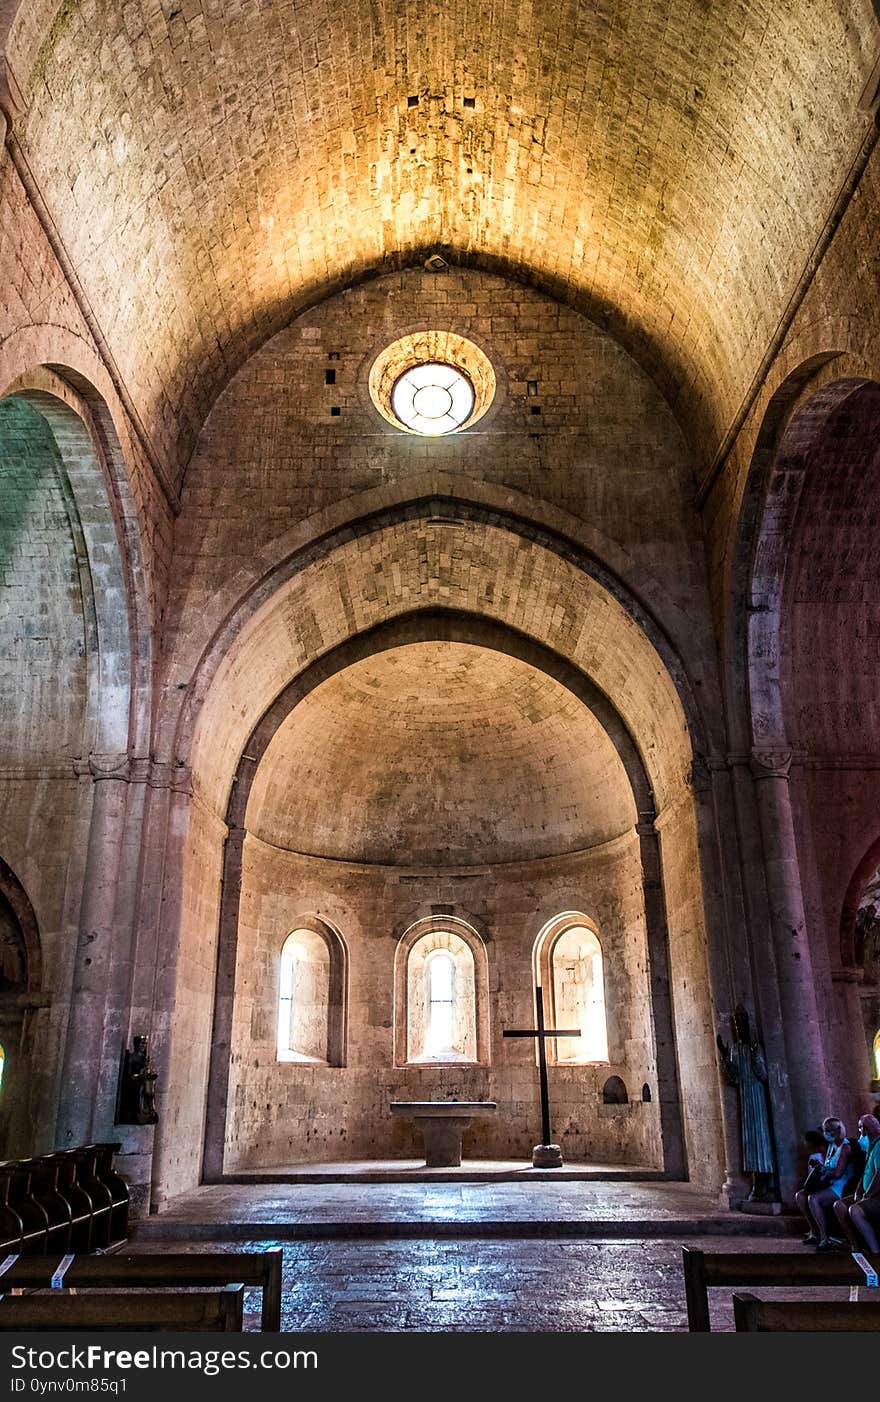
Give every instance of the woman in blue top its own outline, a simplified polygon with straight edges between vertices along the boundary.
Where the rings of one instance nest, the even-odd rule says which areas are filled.
[[[827,1145],[825,1157],[821,1172],[821,1184],[816,1190],[809,1193],[803,1189],[796,1194],[796,1202],[811,1228],[804,1238],[804,1243],[814,1245],[821,1251],[833,1250],[833,1246],[828,1236],[826,1213],[844,1196],[851,1184],[852,1175],[851,1152],[844,1125],[838,1117],[827,1117],[822,1123],[822,1132]]]
[[[877,1234],[880,1229],[880,1122],[873,1114],[864,1114],[859,1121],[859,1143],[866,1156],[865,1167],[854,1196],[835,1204],[835,1213],[850,1244],[855,1251],[866,1249],[873,1254],[880,1251]]]

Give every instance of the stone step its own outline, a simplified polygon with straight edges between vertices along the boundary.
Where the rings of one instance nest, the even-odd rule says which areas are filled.
[[[536,1169],[530,1166],[491,1169],[470,1167],[429,1169],[424,1167],[398,1169],[390,1168],[364,1169],[353,1167],[334,1170],[289,1169],[243,1171],[225,1174],[217,1181],[221,1184],[250,1185],[315,1184],[362,1184],[465,1183],[549,1181],[562,1182],[659,1182],[670,1181],[662,1171],[649,1169],[581,1168]]]
[[[691,1217],[679,1219],[644,1218],[625,1221],[596,1218],[589,1220],[510,1219],[432,1220],[292,1221],[288,1218],[245,1222],[192,1221],[159,1214],[138,1224],[133,1237],[135,1243],[184,1241],[203,1242],[375,1239],[561,1239],[602,1240],[674,1239],[713,1236],[723,1237],[740,1236],[789,1237],[800,1230],[800,1221],[785,1217],[756,1218],[733,1212],[712,1217]]]

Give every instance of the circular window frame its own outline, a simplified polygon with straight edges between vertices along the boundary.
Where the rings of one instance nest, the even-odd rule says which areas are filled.
[[[453,331],[429,329],[414,331],[387,345],[375,355],[369,370],[367,389],[373,406],[396,431],[421,439],[446,439],[471,429],[493,406],[498,386],[494,367],[485,352],[472,341]],[[395,390],[406,373],[422,365],[447,366],[462,376],[472,390],[473,400],[469,414],[460,423],[441,432],[429,432],[409,426],[397,413],[392,402]]]
[[[400,424],[411,432],[427,437],[443,437],[461,430],[473,417],[477,401],[475,388],[468,374],[462,368],[447,361],[422,361],[403,370],[392,385],[389,400],[392,410]],[[454,411],[454,397],[450,387],[442,386],[443,391],[449,395],[449,409],[437,417],[438,424],[445,418],[453,419],[451,425],[433,431],[429,428],[421,428],[404,418],[399,400],[399,392],[404,382],[418,370],[435,370],[439,372],[449,371],[465,386],[469,395],[467,410],[460,418],[456,418]],[[429,424],[434,416],[425,415],[416,405],[419,396],[426,390],[439,387],[430,382],[425,385],[416,387],[413,392],[413,409],[415,418],[425,419]]]

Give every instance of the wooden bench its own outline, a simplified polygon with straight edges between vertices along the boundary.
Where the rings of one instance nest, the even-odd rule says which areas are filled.
[[[232,1281],[262,1290],[261,1328],[263,1332],[281,1332],[282,1249],[275,1247],[262,1252],[119,1254],[104,1256],[76,1255],[63,1275],[63,1288],[80,1290],[151,1287],[157,1290],[228,1285]],[[14,1289],[47,1289],[59,1264],[56,1257],[22,1256],[0,1276],[0,1293]]]
[[[849,1255],[813,1253],[706,1253],[697,1249],[682,1247],[682,1257],[689,1330],[695,1332],[711,1332],[708,1292],[709,1287],[763,1286],[768,1287],[854,1286],[867,1284],[865,1274]],[[880,1272],[880,1256],[865,1255],[876,1272]]]
[[[98,1331],[116,1330],[182,1332],[242,1332],[244,1285],[234,1284],[218,1291],[187,1293],[137,1292],[118,1294],[91,1292],[81,1295],[73,1295],[63,1291],[0,1300],[0,1331],[48,1330],[53,1331],[79,1330]]]
[[[880,1301],[848,1303],[844,1302],[816,1302],[766,1301],[749,1294],[733,1294],[733,1301],[736,1332],[813,1332],[836,1331],[856,1332],[880,1330]]]
[[[113,1167],[113,1156],[120,1146],[112,1143],[100,1143],[15,1161],[0,1163],[0,1252],[50,1253],[60,1251],[106,1249],[125,1241],[128,1233],[129,1192],[125,1183]]]

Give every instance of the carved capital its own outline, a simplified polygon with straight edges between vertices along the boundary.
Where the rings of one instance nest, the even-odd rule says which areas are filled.
[[[781,778],[788,779],[793,757],[791,748],[780,746],[776,748],[756,748],[751,751],[750,760],[750,768],[754,779]]]
[[[112,779],[129,782],[132,776],[130,760],[128,754],[105,754],[92,752],[89,756],[88,763],[88,772],[95,781]]]
[[[724,767],[724,761],[714,756],[709,756],[697,753],[692,757],[686,778],[687,787],[694,793],[706,793],[711,789],[713,782],[713,773]]]

